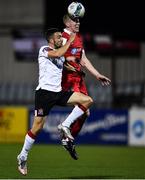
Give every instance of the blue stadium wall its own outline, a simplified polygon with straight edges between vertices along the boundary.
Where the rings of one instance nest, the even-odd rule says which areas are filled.
[[[128,144],[128,110],[126,109],[121,109],[117,110],[111,109],[93,109],[91,110],[91,114],[90,116],[85,123],[81,131],[75,141],[80,144],[113,144],[124,145]],[[60,141],[59,134],[57,129],[57,125],[64,120],[71,111],[71,109],[67,108],[54,108],[50,113],[50,114],[47,119],[43,129],[40,133],[37,138],[36,143],[55,144],[60,143]],[[31,109],[29,115],[30,113],[29,120],[29,128],[32,126],[33,118],[34,111]]]

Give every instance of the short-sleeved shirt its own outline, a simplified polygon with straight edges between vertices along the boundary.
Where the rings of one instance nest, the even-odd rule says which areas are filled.
[[[69,61],[69,65],[70,64],[75,67],[79,72],[81,68],[81,67],[79,63],[80,60],[82,56],[82,51],[84,50],[82,36],[78,33],[77,33],[74,41],[70,46],[66,52],[64,56],[65,56],[65,58],[69,57],[70,56],[74,56],[76,58],[76,62],[73,62]],[[63,40],[63,44],[65,44],[68,40],[70,37],[71,32],[66,29],[65,28],[63,34],[62,32]]]
[[[62,55],[62,57],[54,58],[49,58],[48,55],[48,51],[50,50],[54,50],[51,47],[47,46],[42,46],[39,51],[38,59],[39,67],[39,83],[36,89],[36,90],[41,89],[42,89],[55,92],[60,92],[62,89],[61,85],[62,75],[63,66],[65,59]]]

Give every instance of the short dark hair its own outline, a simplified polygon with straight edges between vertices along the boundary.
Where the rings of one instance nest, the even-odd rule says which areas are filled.
[[[50,37],[55,33],[57,32],[61,32],[62,31],[57,28],[50,28],[46,30],[45,35],[46,40],[49,42]]]

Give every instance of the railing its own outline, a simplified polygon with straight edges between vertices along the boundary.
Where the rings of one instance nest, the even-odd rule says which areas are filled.
[[[99,85],[93,84],[89,84],[88,89],[89,95],[93,98],[94,102],[94,107],[101,108],[105,108],[112,107],[113,99],[114,101],[115,107],[129,107],[134,104],[140,105],[144,105],[145,93],[144,86],[145,88],[145,83],[120,83],[122,84],[117,84],[116,87],[115,97],[112,97],[112,88],[111,86],[105,87],[102,86],[98,84]],[[1,83],[0,86],[0,104],[8,104],[6,105],[16,104],[21,105],[19,104],[32,105],[34,104],[34,97],[36,85],[34,84],[30,84],[16,83],[18,84],[12,83]]]

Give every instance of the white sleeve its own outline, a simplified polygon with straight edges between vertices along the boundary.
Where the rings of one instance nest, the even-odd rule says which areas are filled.
[[[43,48],[42,46],[39,52],[39,56],[48,57],[48,47],[43,46]]]

